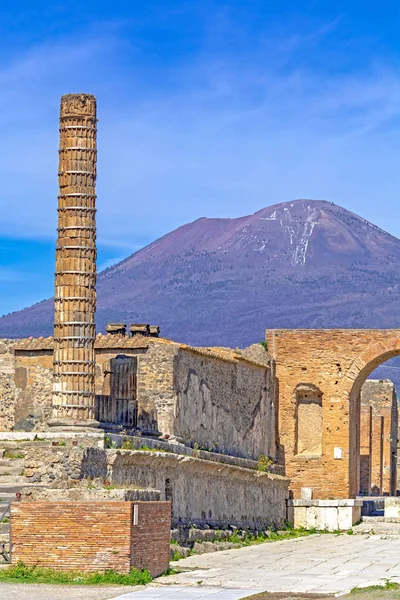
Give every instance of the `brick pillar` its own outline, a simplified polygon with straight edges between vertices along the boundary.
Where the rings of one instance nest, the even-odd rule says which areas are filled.
[[[372,407],[370,406],[361,405],[360,420],[360,493],[366,495],[370,494],[371,482],[371,455],[372,437],[371,439],[372,432],[371,428],[372,420]]]
[[[382,444],[383,448],[382,483],[382,495],[392,495],[392,447],[391,432],[392,426],[391,419],[392,407],[388,406],[381,409],[381,415],[384,419],[383,428]]]
[[[56,251],[55,297],[53,416],[76,419],[93,419],[95,394],[95,359],[94,355],[96,292],[96,224],[95,220],[96,182],[96,135],[97,131],[96,100],[94,96],[85,94],[71,94],[61,97],[60,125],[58,220],[58,235]]]
[[[383,443],[384,421],[384,416],[372,414],[372,426],[371,471],[371,494],[379,497],[382,493],[383,465]]]

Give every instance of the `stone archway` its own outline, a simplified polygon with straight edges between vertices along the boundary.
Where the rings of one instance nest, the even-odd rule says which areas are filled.
[[[360,435],[360,393],[363,385],[368,377],[379,365],[396,356],[400,356],[400,334],[399,337],[393,337],[370,344],[353,362],[345,376],[345,381],[348,392],[350,412],[349,435],[349,473],[350,495],[352,497],[358,493],[360,486],[360,453],[359,449]]]
[[[358,492],[359,464],[359,392],[367,376],[381,363],[400,354],[400,330],[363,330],[328,329],[324,330],[267,330],[266,335],[269,350],[276,362],[276,373],[279,391],[278,406],[278,455],[287,475],[291,478],[291,487],[294,497],[300,497],[301,487],[311,487],[315,498],[323,499],[338,498],[353,498]],[[322,394],[322,437],[320,454],[297,452],[297,401],[296,390],[303,384],[317,388]]]

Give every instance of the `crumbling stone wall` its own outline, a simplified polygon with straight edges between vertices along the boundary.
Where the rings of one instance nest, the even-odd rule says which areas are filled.
[[[15,365],[14,350],[15,340],[0,339],[0,431],[7,431],[11,429],[14,423],[15,407],[15,383],[14,379],[15,371]]]
[[[38,350],[30,352],[28,351],[24,352],[16,351],[15,364],[15,415],[14,430],[28,431],[33,430],[38,424],[43,423],[52,415],[52,397],[53,377],[52,373],[53,355],[52,350]]]
[[[256,459],[261,455],[275,456],[274,421],[274,374],[272,365],[264,366],[242,360],[236,362],[210,358],[186,349],[180,349],[174,360],[174,389],[176,400],[174,415],[174,433],[184,439],[208,449],[224,453]]]
[[[78,490],[92,487],[101,488],[101,482],[109,487],[115,486],[116,490],[130,488],[143,491],[144,499],[155,497],[172,502],[172,513],[174,525],[189,525],[194,524],[218,528],[233,525],[244,528],[249,527],[260,530],[270,527],[282,527],[286,518],[286,503],[289,481],[287,477],[228,464],[167,452],[160,452],[102,449],[94,447],[68,447],[39,446],[37,450],[30,446],[25,459],[25,473],[30,483],[46,483],[65,490],[77,486]],[[43,491],[36,492],[29,489],[25,493],[35,501],[43,498]],[[64,499],[63,490],[54,492],[54,499]],[[84,490],[82,498],[89,499]],[[202,494],[194,493],[201,488]],[[116,493],[115,500],[121,496]]]
[[[279,391],[279,440],[279,459],[291,481],[291,488],[295,497],[300,497],[302,487],[311,487],[315,498],[325,499],[334,498],[354,498],[359,491],[360,481],[359,445],[360,435],[360,393],[362,385],[370,373],[381,363],[400,354],[400,330],[343,330],[330,330],[267,330],[266,335],[269,350],[276,363],[277,384]],[[309,456],[296,452],[296,388],[300,385],[312,385],[320,390],[322,397],[322,433],[321,454]],[[310,422],[311,430],[314,424]]]
[[[273,457],[275,453],[275,383],[274,363],[260,344],[242,351],[218,349],[193,348],[163,339],[141,339],[100,335],[96,339],[96,395],[106,395],[105,374],[111,360],[117,356],[137,357],[136,383],[137,423],[139,428],[186,438],[187,442],[209,449],[255,459],[262,454]],[[14,368],[9,371],[9,380],[12,387],[7,420],[4,424],[4,429],[29,430],[43,428],[51,412],[53,343],[51,337],[43,340],[24,340],[16,343]]]

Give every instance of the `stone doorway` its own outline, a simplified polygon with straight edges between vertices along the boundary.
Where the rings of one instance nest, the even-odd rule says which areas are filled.
[[[103,423],[108,423],[130,428],[137,427],[138,412],[137,407],[137,358],[124,355],[119,355],[106,362],[103,368],[104,372],[103,394],[96,396],[96,419]]]

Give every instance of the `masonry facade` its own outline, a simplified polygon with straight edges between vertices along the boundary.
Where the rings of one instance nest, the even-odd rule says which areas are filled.
[[[396,495],[397,483],[397,455],[398,421],[398,409],[396,392],[393,382],[389,380],[367,380],[361,389],[360,458],[360,493],[367,495]]]
[[[97,417],[104,424],[136,429],[149,433],[177,436],[186,444],[233,455],[256,459],[261,455],[275,456],[275,383],[274,363],[260,344],[243,352],[219,348],[212,349],[196,348],[158,338],[115,336],[109,334],[97,336],[95,344]],[[4,342],[0,349],[0,402],[0,431],[43,429],[51,413],[53,340],[48,338]]]
[[[13,539],[12,564],[22,563],[31,566],[39,566],[68,571],[104,571],[110,568],[121,573],[128,573],[132,567],[148,570],[152,576],[157,576],[167,571],[169,566],[171,515],[171,507],[169,502],[55,502],[30,502],[12,503],[11,518]]]
[[[302,487],[311,487],[315,498],[325,499],[334,498],[354,498],[360,489],[360,396],[361,388],[369,374],[381,363],[400,354],[400,330],[338,330],[267,330],[266,335],[269,350],[276,363],[278,414],[278,454],[280,462],[285,465],[285,474],[291,478],[291,489],[295,497],[300,498]],[[307,430],[307,417],[310,413],[314,417],[309,421]]]

